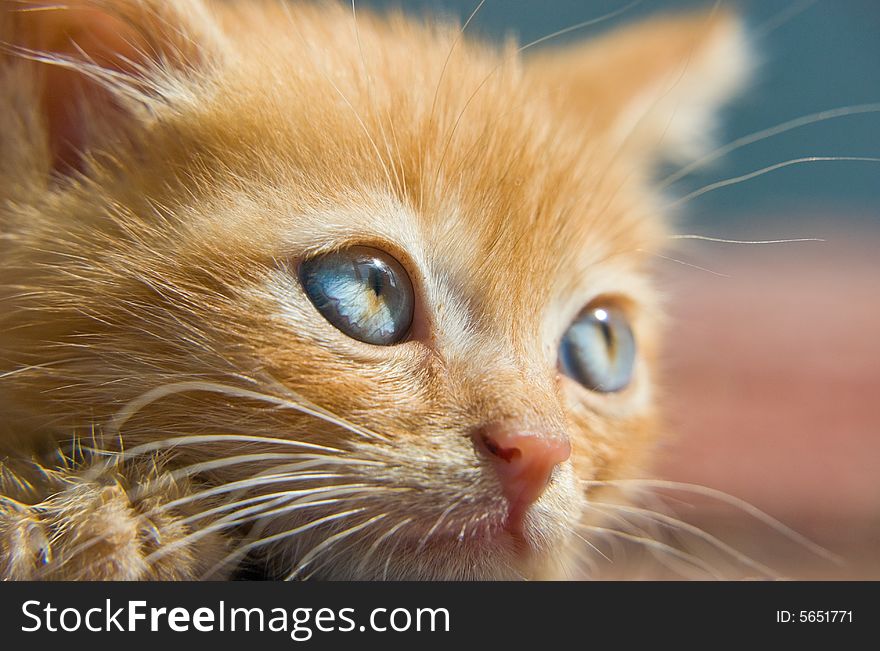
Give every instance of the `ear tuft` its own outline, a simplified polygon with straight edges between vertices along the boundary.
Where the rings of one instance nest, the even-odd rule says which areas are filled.
[[[745,85],[753,66],[752,51],[741,20],[729,11],[716,10],[706,13],[654,18],[616,31],[584,45],[538,56],[534,63],[535,77],[542,83],[549,83],[551,94],[564,110],[583,120],[586,128],[601,130],[615,145],[654,163],[663,159],[687,159],[698,157],[711,146],[720,108]]]

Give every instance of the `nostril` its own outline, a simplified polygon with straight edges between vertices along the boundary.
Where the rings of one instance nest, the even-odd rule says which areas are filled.
[[[486,434],[481,434],[481,440],[483,445],[492,456],[499,458],[509,463],[518,459],[522,456],[522,452],[519,448],[501,445]]]

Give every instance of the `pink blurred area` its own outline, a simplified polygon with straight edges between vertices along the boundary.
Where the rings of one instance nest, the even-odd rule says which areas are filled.
[[[818,229],[804,226],[798,232],[817,231],[826,241],[752,245],[683,240],[671,256],[711,271],[666,261],[661,264],[662,285],[667,294],[669,316],[663,372],[667,420],[674,437],[662,447],[657,476],[716,488],[747,501],[844,558],[845,564],[829,563],[741,511],[707,497],[690,496],[683,518],[735,544],[788,576],[810,578],[880,578],[880,228]]]

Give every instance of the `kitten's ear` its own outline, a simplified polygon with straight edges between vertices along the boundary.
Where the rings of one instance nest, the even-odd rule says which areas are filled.
[[[614,145],[631,151],[651,164],[663,159],[685,159],[698,156],[711,144],[717,113],[721,105],[742,87],[752,67],[750,50],[741,21],[733,13],[716,9],[711,12],[654,18],[613,32],[581,45],[540,54],[532,61],[530,70],[539,83],[548,84],[552,95],[564,111],[583,121],[585,129],[600,129],[610,137]]]
[[[131,132],[150,111],[151,102],[164,101],[181,85],[174,82],[199,67],[220,51],[216,26],[199,1],[174,2],[158,0],[66,0],[60,3],[49,0],[0,0],[0,68],[8,93],[18,95],[18,102],[32,102],[45,137],[50,168],[61,173],[83,168],[83,155],[90,149]]]

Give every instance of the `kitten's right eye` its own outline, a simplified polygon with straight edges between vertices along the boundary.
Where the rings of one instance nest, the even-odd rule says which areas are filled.
[[[299,271],[300,281],[308,297],[322,315],[333,325],[348,336],[367,343],[379,345],[393,345],[403,340],[410,329],[414,310],[414,291],[408,275],[400,263],[387,253],[370,247],[356,246],[307,259],[301,263]]]

